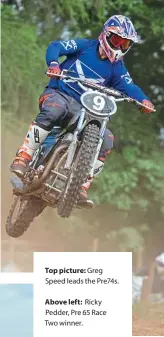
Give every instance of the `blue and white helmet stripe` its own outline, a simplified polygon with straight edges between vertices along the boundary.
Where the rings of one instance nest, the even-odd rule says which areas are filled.
[[[125,16],[121,15],[114,15],[107,20],[104,25],[104,31],[108,31],[109,26],[111,29],[113,26],[113,32],[115,29],[115,33],[123,38],[129,39],[130,40],[136,43],[138,40],[137,34],[133,24],[129,18]]]

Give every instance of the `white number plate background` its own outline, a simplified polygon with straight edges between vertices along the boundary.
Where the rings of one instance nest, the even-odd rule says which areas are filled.
[[[81,95],[81,101],[84,107],[88,109],[90,111],[98,115],[98,116],[102,116],[105,114],[107,117],[111,109],[115,108],[113,105],[113,103],[110,98],[102,94],[93,92],[86,92]]]

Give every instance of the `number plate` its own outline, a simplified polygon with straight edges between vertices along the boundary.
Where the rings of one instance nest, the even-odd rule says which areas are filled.
[[[93,91],[95,92],[86,92],[81,95],[81,98],[80,98],[83,105],[86,109],[98,116],[105,117],[106,117],[115,113],[116,111],[116,105],[112,98],[107,96],[104,94],[97,92]]]

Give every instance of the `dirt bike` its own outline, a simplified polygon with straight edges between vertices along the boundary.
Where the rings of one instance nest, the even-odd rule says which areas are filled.
[[[64,218],[68,218],[77,204],[81,187],[87,180],[89,176],[93,177],[94,168],[103,140],[103,136],[108,122],[111,116],[117,112],[117,103],[124,101],[132,102],[139,106],[144,106],[134,99],[128,97],[116,90],[105,87],[92,80],[82,79],[68,75],[68,71],[63,70],[60,79],[68,79],[77,83],[84,91],[80,98],[82,107],[78,115],[72,118],[64,131],[59,127],[54,127],[52,131],[45,140],[35,152],[29,166],[29,170],[21,180],[16,176],[11,179],[13,187],[13,195],[15,195],[15,199],[6,222],[6,231],[8,235],[15,238],[21,236],[28,228],[33,219],[39,215],[48,206],[56,208],[59,215]]]

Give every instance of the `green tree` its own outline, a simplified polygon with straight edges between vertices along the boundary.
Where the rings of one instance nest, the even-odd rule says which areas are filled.
[[[8,6],[4,6],[2,9],[2,65],[3,63],[2,72],[2,107],[6,119],[6,112],[8,111],[14,117],[26,119],[26,115],[34,116],[37,107],[37,103],[39,96],[42,92],[45,81],[44,74],[44,69],[46,69],[45,58],[45,53],[46,47],[38,45],[34,25],[30,25],[26,23],[21,19],[16,11]]]

